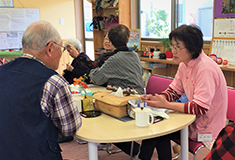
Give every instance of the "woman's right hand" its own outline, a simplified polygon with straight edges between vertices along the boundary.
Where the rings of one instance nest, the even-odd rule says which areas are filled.
[[[141,95],[141,97],[140,97],[142,101],[147,102],[147,105],[150,106],[158,108],[166,108],[168,106],[169,102],[165,99],[163,95],[161,95],[155,94],[154,96],[151,94],[147,94],[145,98],[145,95]]]
[[[74,67],[69,64],[66,64],[66,69],[71,72],[73,71]]]
[[[76,49],[70,44],[68,44],[69,48],[68,46],[67,50],[72,58],[77,58],[79,56],[80,52],[80,51]]]
[[[146,95],[141,95],[140,97],[142,101],[146,101],[151,99],[153,96],[152,94],[148,94],[145,96]]]

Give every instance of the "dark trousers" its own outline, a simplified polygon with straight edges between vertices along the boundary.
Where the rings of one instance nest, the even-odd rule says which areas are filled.
[[[175,139],[179,139],[180,137],[180,131],[178,131],[171,134],[163,136],[150,139],[142,140],[142,143],[140,149],[140,153],[138,157],[139,159],[144,160],[151,160],[152,155],[155,147],[159,155],[158,156],[159,160],[170,160],[172,159],[171,146],[170,140]],[[114,145],[115,145],[127,154],[130,155],[131,143],[132,142],[126,142],[122,143],[114,143]],[[133,156],[138,154],[140,145],[138,143],[134,142],[133,152]]]
[[[124,152],[129,155],[130,155],[131,145],[132,142],[123,142],[119,143],[112,143],[119,148]],[[133,149],[132,156],[137,155],[138,154],[140,145],[136,142],[134,141]]]
[[[175,139],[179,139],[180,137],[180,131],[178,131],[171,134],[163,136],[150,139],[144,140],[142,141],[141,150],[139,155],[139,159],[144,160],[151,160],[152,155],[154,150],[155,147],[158,153],[158,159],[161,160],[171,160],[172,158],[171,145],[170,140]]]

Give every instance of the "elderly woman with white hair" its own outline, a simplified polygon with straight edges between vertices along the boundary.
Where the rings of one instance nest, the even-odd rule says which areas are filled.
[[[84,74],[89,75],[91,69],[98,68],[96,67],[101,67],[108,58],[116,53],[115,51],[114,53],[115,48],[110,42],[108,38],[107,34],[105,34],[103,42],[103,47],[104,53],[101,55],[96,59],[94,61],[89,58],[84,52],[80,52],[82,47],[80,41],[74,38],[71,38],[66,41],[64,45],[70,54],[70,56],[74,58],[74,59],[71,65],[67,64],[67,68],[64,72],[64,76],[70,84],[73,83],[73,78],[83,76]],[[88,83],[91,83],[89,77],[87,76],[85,81]]]
[[[81,52],[82,48],[82,44],[81,43],[78,39],[72,38],[71,38],[64,42],[65,49],[69,52],[69,53],[72,58],[74,58],[71,64],[67,64],[66,66],[66,70],[64,70],[63,77],[71,84],[73,83],[73,79],[75,78],[79,78],[79,77],[84,75],[87,71],[88,67],[82,64],[78,58],[79,54],[80,55],[87,58],[85,59],[91,59],[85,54],[87,53]],[[77,52],[72,52],[71,50],[72,46],[76,51]],[[89,83],[89,81],[85,81],[88,83]]]

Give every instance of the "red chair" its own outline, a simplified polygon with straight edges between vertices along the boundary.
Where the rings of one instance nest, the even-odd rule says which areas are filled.
[[[149,94],[153,94],[158,93],[158,94],[165,90],[173,80],[173,79],[168,77],[156,75],[152,75],[149,79],[147,84],[146,91]],[[228,86],[228,103],[227,118],[228,120],[235,121],[235,89],[229,88]],[[196,154],[198,151],[200,149],[206,146],[201,142],[199,142],[193,141],[189,139],[189,145],[188,143],[189,148],[189,152],[193,154],[194,156],[194,160],[196,159]],[[175,142],[180,145],[180,139],[175,139],[177,140],[172,140]],[[179,153],[177,156],[172,159],[175,159],[179,157]]]
[[[150,94],[155,95],[155,93],[159,94],[160,93],[166,89],[167,89],[169,85],[173,80],[173,78],[157,75],[154,75],[150,76],[150,77],[147,84],[146,89],[147,94]]]
[[[201,142],[197,142],[189,139],[188,142],[189,152],[193,154],[194,156],[194,158],[192,159],[196,160],[196,154],[198,151],[200,149],[204,147],[205,147],[203,143]],[[175,142],[180,145],[180,139],[174,139],[176,140],[172,140]],[[177,159],[179,156],[179,152],[178,155],[175,157],[171,159]]]
[[[233,88],[228,87],[228,104],[227,115],[227,119],[231,121],[235,121],[235,89]]]
[[[235,89],[229,87],[227,88],[228,94],[228,98],[227,119],[231,121],[235,121]],[[194,156],[194,160],[196,159],[196,154],[198,150],[204,147],[205,147],[203,143],[201,142],[199,142],[193,141],[189,139],[189,150]],[[174,142],[178,143],[176,144],[180,144],[180,140],[178,139],[174,140]],[[174,159],[178,158],[179,154],[177,156],[172,159]]]

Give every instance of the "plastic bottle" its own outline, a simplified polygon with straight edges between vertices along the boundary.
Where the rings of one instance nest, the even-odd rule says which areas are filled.
[[[145,82],[145,86],[147,86],[148,81],[150,76],[151,76],[151,72],[149,72],[146,78]]]

